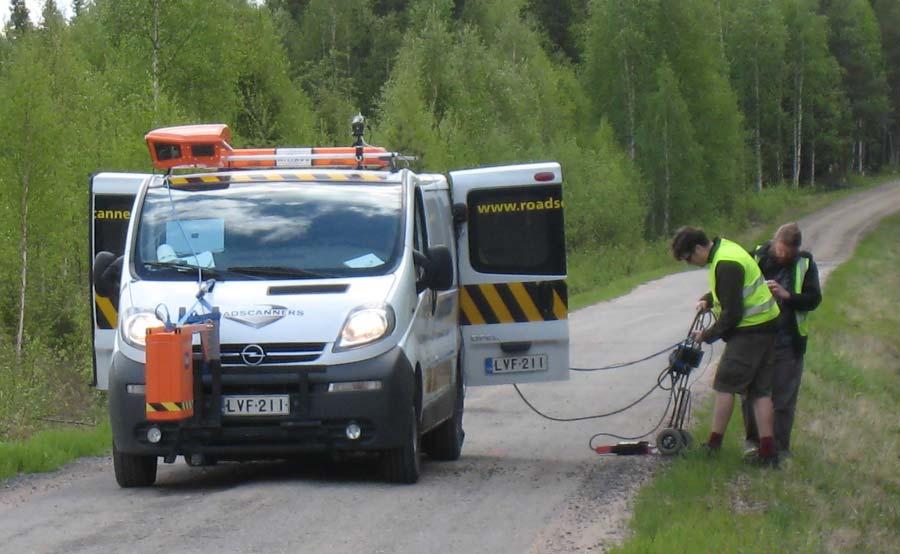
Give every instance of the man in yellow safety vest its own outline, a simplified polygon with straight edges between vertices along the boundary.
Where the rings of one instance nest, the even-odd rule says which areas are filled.
[[[709,292],[696,304],[699,311],[712,310],[717,317],[716,322],[707,329],[691,333],[695,341],[712,342],[721,338],[726,341],[727,345],[718,366],[713,386],[716,393],[711,434],[705,446],[712,452],[717,452],[721,447],[723,435],[733,411],[735,394],[745,395],[752,400],[755,418],[759,432],[759,448],[749,461],[771,467],[778,467],[778,456],[773,437],[773,414],[772,393],[773,367],[779,307],[768,287],[757,263],[740,245],[724,238],[709,239],[701,228],[681,227],[673,238],[671,248],[676,259],[698,266],[709,266]]]
[[[753,254],[781,311],[779,318],[775,352],[775,367],[773,379],[774,436],[780,459],[790,455],[790,442],[808,336],[808,313],[818,307],[822,298],[817,267],[810,253],[800,250],[802,235],[797,223],[786,223],[777,230],[772,240],[758,247]],[[758,434],[750,401],[744,397],[743,411],[746,436],[745,449],[751,454],[758,446]]]

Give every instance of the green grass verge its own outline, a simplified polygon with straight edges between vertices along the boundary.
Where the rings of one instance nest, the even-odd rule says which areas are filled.
[[[900,327],[900,215],[886,220],[860,245],[853,258],[830,276],[822,306],[813,314],[811,338],[794,430],[794,455],[777,471],[745,467],[740,460],[740,422],[736,410],[720,457],[710,460],[697,449],[668,464],[657,478],[639,492],[632,521],[633,536],[615,553],[690,552],[900,552],[900,351],[897,335]],[[709,407],[699,413],[696,435],[703,439],[708,432]]]
[[[0,480],[20,473],[30,473],[51,471],[79,457],[102,455],[110,450],[111,434],[108,422],[95,427],[84,429],[60,428],[41,431],[24,440],[5,443],[0,442]]]

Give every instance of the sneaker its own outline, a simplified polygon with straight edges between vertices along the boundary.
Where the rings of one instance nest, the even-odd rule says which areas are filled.
[[[776,469],[779,469],[779,457],[777,454],[770,457],[766,457],[760,456],[758,450],[753,454],[744,457],[744,462],[749,465],[757,467]]]
[[[754,452],[758,450],[759,446],[758,441],[748,439],[743,442],[742,451],[744,456],[747,456]]]

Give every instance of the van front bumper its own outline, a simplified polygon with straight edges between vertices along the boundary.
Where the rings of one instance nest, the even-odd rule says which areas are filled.
[[[230,368],[222,374],[222,394],[247,395],[285,394],[289,396],[290,416],[222,417],[221,406],[210,393],[210,375],[203,376],[204,398],[195,400],[193,417],[177,422],[151,422],[146,419],[145,394],[128,393],[126,386],[144,384],[144,365],[117,353],[114,357],[109,380],[110,419],[116,448],[122,453],[160,456],[194,454],[205,454],[221,459],[246,459],[282,456],[305,452],[382,450],[401,446],[404,442],[414,390],[414,371],[402,350],[395,348],[382,355],[361,362],[331,366],[300,366],[273,368]],[[328,384],[351,381],[379,381],[381,389],[349,392],[329,392]],[[147,440],[147,431],[153,425],[162,431],[162,439],[154,445]],[[349,423],[356,423],[362,431],[358,439],[352,440],[345,435]]]

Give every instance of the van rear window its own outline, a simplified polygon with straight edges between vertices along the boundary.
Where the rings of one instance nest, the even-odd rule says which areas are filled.
[[[477,271],[483,273],[537,275],[564,275],[566,271],[562,189],[560,185],[535,186],[529,185],[511,188],[474,190],[469,193],[467,201],[469,213],[469,246],[471,266]]]

